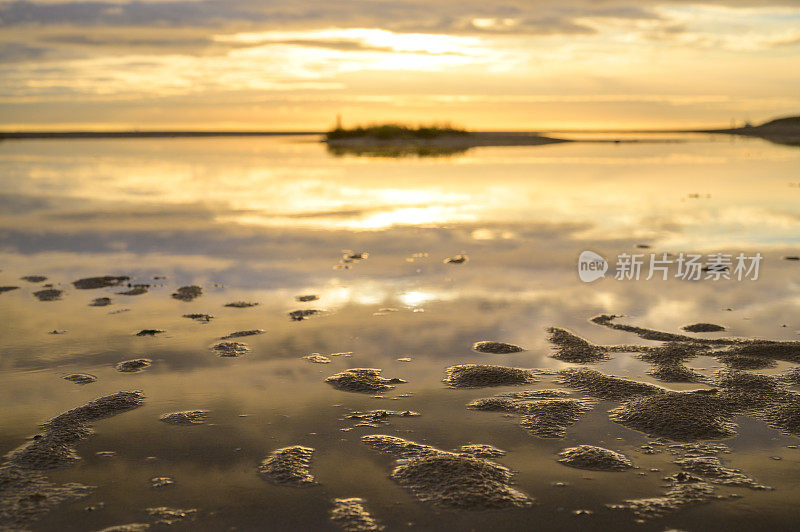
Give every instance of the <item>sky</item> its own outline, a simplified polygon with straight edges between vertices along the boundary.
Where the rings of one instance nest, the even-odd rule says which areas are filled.
[[[482,130],[536,130],[560,128],[641,128],[722,126],[800,113],[800,0],[706,0],[702,3],[678,0],[497,0],[439,0],[267,1],[245,0],[38,0],[0,0],[0,130],[84,129],[149,129],[326,130],[341,115],[345,126],[371,122],[444,123]]]

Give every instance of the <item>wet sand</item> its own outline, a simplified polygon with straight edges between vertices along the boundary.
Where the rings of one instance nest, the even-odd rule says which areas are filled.
[[[19,287],[0,294],[3,364],[0,370],[0,444],[6,455],[0,468],[0,523],[39,530],[91,530],[133,524],[202,530],[315,529],[517,530],[521,528],[623,530],[792,528],[800,478],[797,291],[792,231],[781,234],[795,203],[786,199],[798,156],[787,148],[747,140],[745,158],[738,145],[686,143],[659,147],[562,144],[545,155],[533,148],[481,148],[457,164],[439,161],[352,161],[328,158],[321,146],[276,139],[255,145],[230,144],[215,160],[189,139],[172,141],[181,156],[174,160],[151,145],[33,146],[0,146],[0,166],[15,167],[26,149],[30,174],[20,194],[16,181],[0,180],[3,192],[22,208],[1,220],[10,244],[2,250],[0,285]],[[578,281],[574,267],[578,252],[591,248],[608,257],[621,252],[688,251],[714,233],[710,250],[758,249],[766,256],[761,279],[754,283]],[[168,174],[136,186],[141,169],[125,185],[151,194],[116,192],[129,206],[107,205],[84,176],[108,172],[92,155],[109,149],[120,172],[132,161],[149,160],[147,172]],[[180,193],[183,158],[220,175],[213,187],[231,206],[211,213],[202,205],[168,206]],[[585,173],[599,174],[618,202],[593,204],[588,196],[561,221],[549,203],[570,200]],[[297,210],[273,221],[255,206],[241,207],[256,188]],[[750,249],[727,210],[761,212],[749,228]],[[675,176],[674,190],[642,184],[642,174]],[[503,171],[510,194],[484,184],[488,171]],[[758,168],[771,177],[754,193],[747,181]],[[384,187],[357,180],[361,174],[393,176]],[[69,203],[59,188],[100,204]],[[329,194],[340,211],[308,202]],[[307,176],[289,187],[274,172]],[[228,173],[249,174],[256,184],[239,185]],[[364,205],[346,205],[359,191],[370,191]],[[98,224],[109,211],[128,220]],[[33,296],[42,289],[60,291],[56,299]],[[143,285],[148,289],[130,298],[119,294]],[[691,193],[709,190],[713,198],[687,199]],[[429,204],[445,197],[434,212],[413,201]],[[678,178],[700,164],[700,175]],[[443,262],[458,255],[470,257],[461,263]]]

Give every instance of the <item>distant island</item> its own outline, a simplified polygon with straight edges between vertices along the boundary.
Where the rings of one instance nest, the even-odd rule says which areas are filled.
[[[800,116],[790,116],[792,117],[777,118],[755,126],[747,125],[737,128],[733,128],[710,130],[702,130],[702,132],[711,133],[719,133],[763,138],[764,139],[776,143],[796,146],[800,146]]]
[[[398,156],[412,155],[425,156],[445,156],[464,152],[474,147],[495,146],[532,146],[571,142],[654,142],[651,138],[643,137],[639,139],[575,140],[545,136],[538,132],[476,132],[447,125],[427,125],[414,127],[395,123],[386,123],[344,128],[339,124],[327,133],[319,131],[251,131],[171,130],[97,131],[0,131],[0,140],[75,139],[101,139],[243,137],[282,136],[322,136],[322,141],[333,155]],[[759,125],[714,129],[603,130],[607,133],[704,133],[734,135],[761,138],[775,143],[800,147],[800,115],[769,120]]]
[[[470,148],[484,146],[529,146],[569,142],[568,140],[549,137],[533,132],[472,132],[449,125],[426,125],[414,127],[401,124],[388,123],[346,128],[339,125],[325,134],[323,141],[334,154],[354,153],[363,155],[396,156],[406,154],[431,155],[446,155],[465,151]]]

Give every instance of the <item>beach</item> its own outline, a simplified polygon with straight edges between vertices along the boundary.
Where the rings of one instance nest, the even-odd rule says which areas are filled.
[[[0,376],[0,446],[5,454],[0,527],[42,530],[93,530],[133,524],[191,530],[322,529],[515,530],[547,522],[550,529],[622,530],[792,528],[800,478],[797,421],[797,260],[796,173],[800,151],[759,139],[687,133],[674,142],[566,142],[535,146],[478,146],[443,157],[379,157],[329,153],[319,137],[9,140],[0,144],[2,356]],[[700,278],[615,279],[621,255],[636,255],[674,260],[681,254],[762,255],[758,278],[702,274]],[[579,276],[578,257],[588,249],[610,263],[604,278],[584,283]]]

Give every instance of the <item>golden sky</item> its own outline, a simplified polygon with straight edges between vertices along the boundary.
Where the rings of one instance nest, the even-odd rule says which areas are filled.
[[[345,124],[391,120],[410,122],[448,121],[474,129],[510,129],[727,126],[733,121],[761,120],[800,112],[800,0],[706,0],[702,3],[673,0],[452,1],[384,0],[329,1],[179,0],[0,1],[0,129],[229,129],[324,130],[342,113]]]

